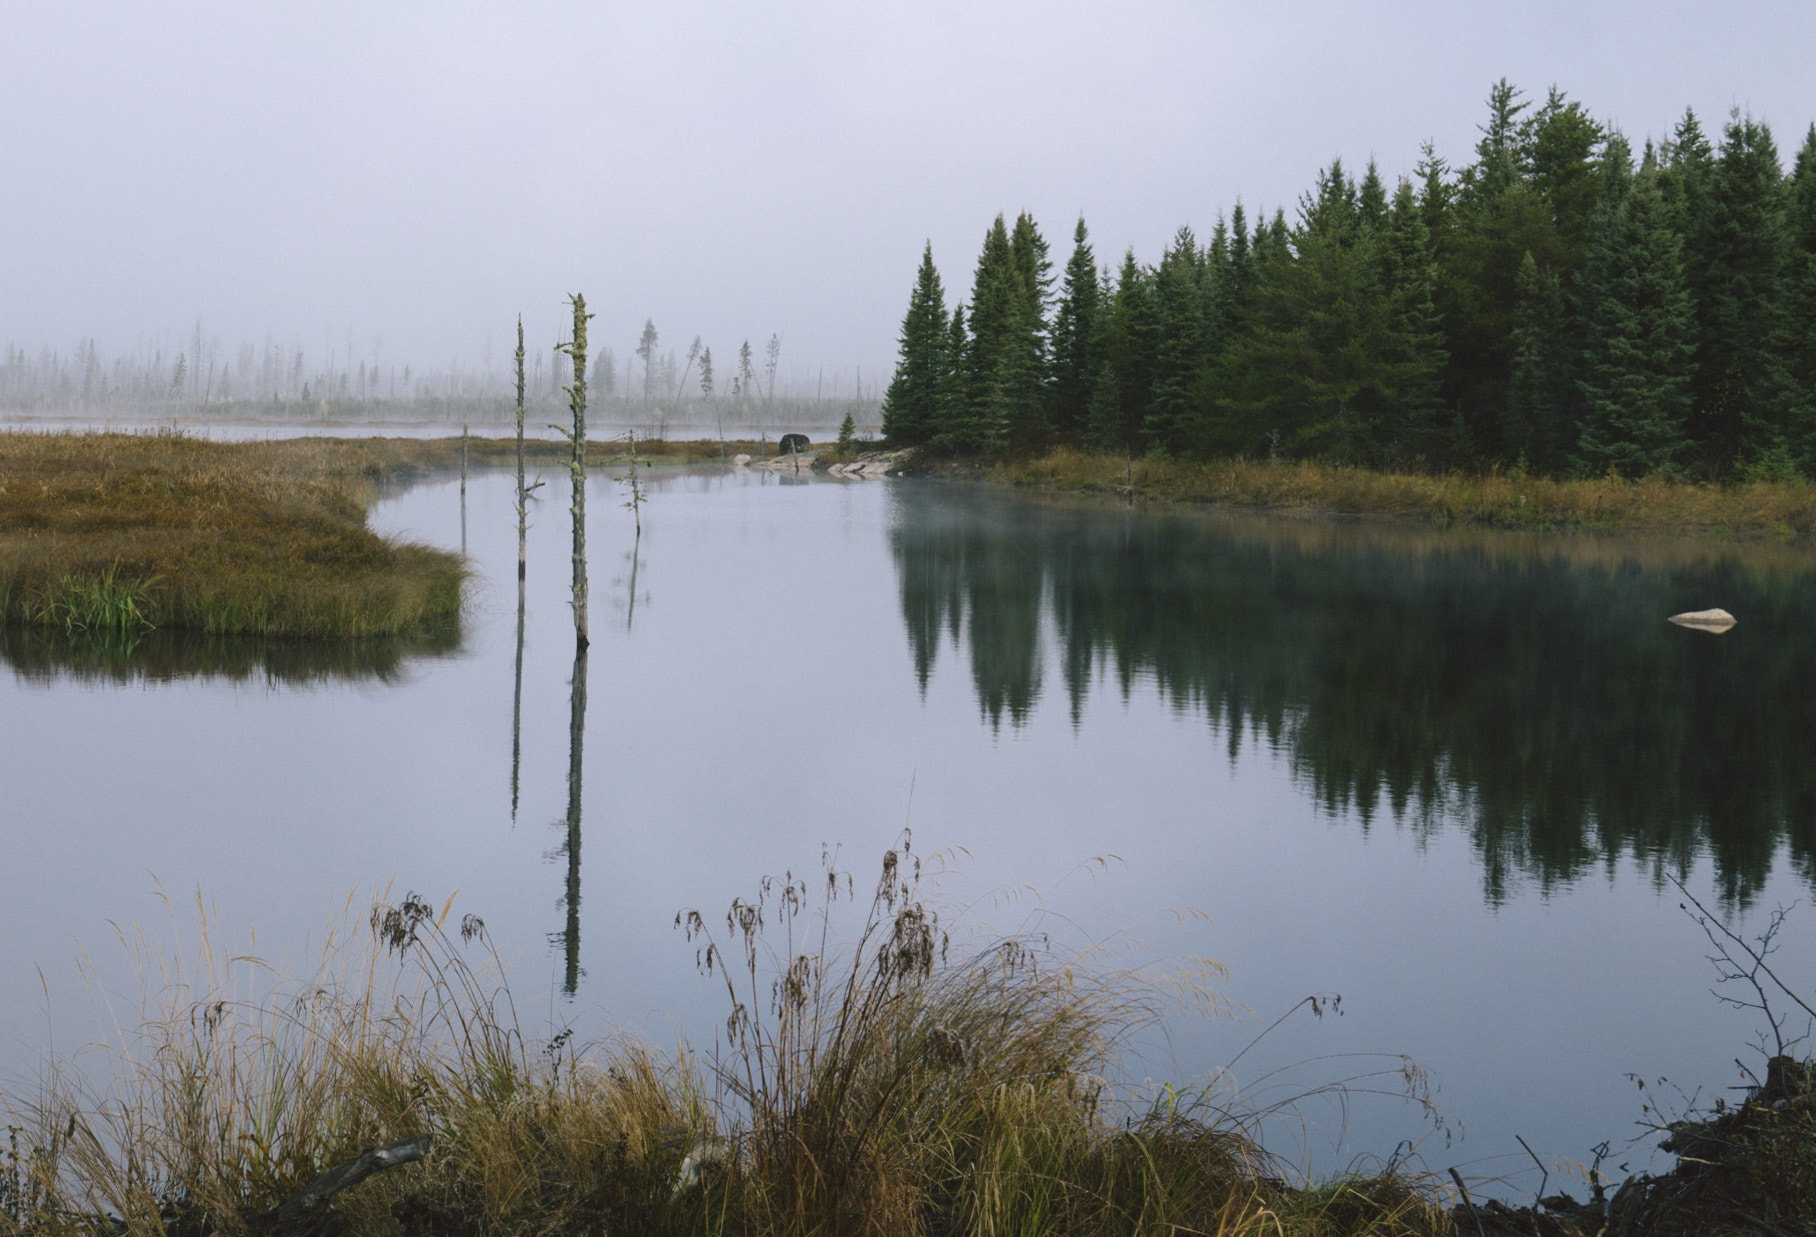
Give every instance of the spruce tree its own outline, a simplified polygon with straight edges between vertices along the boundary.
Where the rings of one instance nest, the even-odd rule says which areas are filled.
[[[962,373],[967,405],[947,412],[936,441],[942,448],[964,454],[999,452],[1007,443],[1013,393],[1011,382],[1016,365],[1017,338],[1024,314],[1025,284],[1017,265],[1003,217],[999,214],[986,235],[975,271],[969,315],[969,338],[963,354],[954,361]]]
[[[1516,284],[1512,368],[1503,438],[1510,460],[1547,475],[1561,471],[1569,461],[1581,431],[1568,414],[1576,401],[1570,397],[1567,351],[1575,342],[1562,330],[1564,297],[1556,272],[1542,271],[1529,251],[1523,261]]]
[[[1088,413],[1090,437],[1100,448],[1133,453],[1141,449],[1141,431],[1152,390],[1158,330],[1151,273],[1139,264],[1132,250],[1125,252],[1113,294],[1107,295],[1097,340],[1101,364]]]
[[[1403,179],[1397,186],[1381,248],[1385,292],[1388,298],[1386,336],[1399,364],[1389,392],[1390,407],[1384,410],[1383,446],[1394,458],[1440,464],[1456,452],[1446,428],[1440,386],[1447,357],[1441,324],[1434,302],[1436,266],[1425,221],[1411,184]]]
[[[1713,455],[1712,420],[1705,415],[1713,403],[1714,375],[1703,363],[1710,334],[1711,279],[1714,264],[1713,251],[1712,201],[1715,175],[1714,153],[1693,110],[1687,108],[1666,148],[1661,185],[1683,246],[1683,263],[1696,321],[1697,362],[1692,377],[1692,417],[1690,429],[1697,455],[1706,461]]]
[[[1096,378],[1096,335],[1101,304],[1098,271],[1083,217],[1075,226],[1073,251],[1065,269],[1061,294],[1054,316],[1051,336],[1049,389],[1052,427],[1062,435],[1077,433],[1084,425]]]
[[[900,358],[881,407],[884,437],[895,445],[917,446],[929,443],[937,435],[942,409],[941,400],[946,377],[949,324],[941,282],[928,241],[900,333]]]
[[[1726,127],[1711,186],[1700,382],[1706,403],[1698,411],[1700,437],[1710,461],[1720,470],[1756,452],[1783,445],[1789,411],[1782,359],[1784,278],[1789,254],[1781,170],[1769,127],[1737,112]]]
[[[1600,187],[1597,159],[1606,136],[1603,128],[1575,101],[1569,100],[1554,87],[1527,126],[1524,146],[1527,180],[1549,218],[1551,249],[1534,254],[1539,267],[1552,273],[1579,270],[1586,251],[1592,220],[1599,203]]]
[[[930,444],[944,450],[955,450],[952,423],[968,414],[971,402],[970,389],[963,361],[967,354],[970,344],[965,303],[961,302],[954,307],[949,321],[940,394],[937,402],[938,412],[929,440]]]
[[[1181,226],[1154,276],[1156,335],[1151,399],[1144,418],[1143,439],[1147,449],[1173,455],[1184,454],[1194,429],[1196,382],[1203,359],[1202,264],[1192,229]]]
[[[1028,449],[1042,444],[1049,435],[1047,378],[1048,374],[1046,309],[1052,281],[1048,246],[1030,214],[1019,214],[1010,236],[1010,252],[1018,279],[1018,295],[1014,301],[1014,312],[1005,329],[1001,362],[1003,446],[1013,449]]]
[[[1414,174],[1418,182],[1418,199],[1421,218],[1425,225],[1434,260],[1441,262],[1449,232],[1454,221],[1452,210],[1457,190],[1450,177],[1450,168],[1446,160],[1436,154],[1433,143],[1428,140],[1422,144],[1420,158],[1415,165]]]
[[[1363,230],[1379,232],[1385,230],[1388,220],[1388,197],[1375,161],[1371,159],[1366,168],[1365,174],[1357,190],[1356,207],[1360,225]]]
[[[1784,354],[1792,447],[1805,474],[1816,477],[1816,124],[1812,125],[1796,158],[1787,201],[1789,256],[1785,281],[1786,335]]]
[[[1612,469],[1627,477],[1672,471],[1689,446],[1686,425],[1691,407],[1690,380],[1694,355],[1694,316],[1682,266],[1681,241],[1671,226],[1671,213],[1655,166],[1648,164],[1635,179],[1625,139],[1613,134],[1606,144],[1604,186],[1582,275],[1585,341],[1581,388],[1587,408],[1576,455],[1583,470],[1596,475]]]

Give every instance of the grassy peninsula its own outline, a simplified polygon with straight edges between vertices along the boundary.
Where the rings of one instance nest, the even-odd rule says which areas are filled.
[[[458,620],[465,570],[457,554],[385,539],[365,526],[375,483],[396,460],[381,447],[321,440],[229,444],[162,434],[14,434],[0,435],[0,622],[80,632],[132,632],[148,626],[224,635],[339,637],[420,634],[444,628]]]

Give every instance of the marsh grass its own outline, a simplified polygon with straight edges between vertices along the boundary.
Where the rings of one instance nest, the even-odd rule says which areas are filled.
[[[918,892],[918,868],[904,838],[867,894],[830,865],[812,881],[768,881],[719,920],[689,911],[679,918],[727,1002],[723,1036],[704,1057],[686,1045],[663,1054],[620,1036],[581,1049],[566,1030],[541,1043],[526,1035],[483,924],[413,897],[378,904],[362,927],[351,900],[315,966],[290,977],[204,931],[200,965],[187,972],[136,939],[148,1006],[121,1038],[110,1072],[55,1071],[36,1098],[12,1104],[13,1155],[0,1186],[0,1234],[267,1232],[264,1213],[327,1167],[400,1136],[431,1135],[427,1159],[376,1177],[336,1199],[347,1232],[413,1234],[915,1234],[1448,1233],[1436,1192],[1421,1179],[1393,1171],[1292,1188],[1234,1110],[1168,1090],[1164,1102],[1137,1103],[1110,1080],[1126,1036],[1172,999],[1151,975],[1061,954],[1040,939],[1014,938],[963,950]],[[828,914],[849,904],[862,919],[854,935],[828,926]]]
[[[1425,474],[1397,473],[1313,463],[1237,459],[1201,463],[1124,457],[1059,449],[1038,457],[994,465],[992,475],[1011,484],[1122,496],[1129,491],[1139,500],[1188,503],[1212,503],[1325,513],[1389,516],[1510,528],[1616,528],[1684,531],[1737,537],[1800,540],[1816,536],[1816,485],[1799,481],[1747,481],[1724,485],[1700,484],[1658,478],[1571,480],[1536,478],[1517,472]]]
[[[351,442],[216,443],[173,435],[0,433],[0,623],[43,625],[74,635],[121,637],[148,627],[263,636],[328,637],[421,634],[457,623],[465,574],[458,557],[429,547],[392,542],[365,527],[366,507],[398,453]]]

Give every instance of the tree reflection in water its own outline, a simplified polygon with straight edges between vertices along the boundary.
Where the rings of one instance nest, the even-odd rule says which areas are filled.
[[[908,647],[923,690],[947,642],[967,656],[977,703],[991,726],[1024,724],[1040,702],[1044,670],[1062,682],[1076,725],[1091,691],[1151,680],[1172,707],[1204,715],[1233,759],[1253,741],[1285,755],[1302,786],[1333,815],[1352,813],[1366,829],[1385,812],[1400,826],[1428,832],[1453,822],[1468,829],[1483,864],[1486,899],[1498,905],[1516,873],[1553,888],[1628,854],[1650,862],[1658,881],[1709,851],[1729,901],[1744,904],[1760,889],[1781,842],[1807,880],[1816,877],[1816,773],[1806,737],[1816,732],[1816,644],[1797,637],[1802,616],[1816,613],[1816,575],[1785,548],[1420,528],[1180,512],[1155,514],[1005,495],[945,502],[938,484],[896,488],[891,538]],[[1670,626],[1666,615],[1717,603],[1741,617],[1740,627],[1720,637]]]

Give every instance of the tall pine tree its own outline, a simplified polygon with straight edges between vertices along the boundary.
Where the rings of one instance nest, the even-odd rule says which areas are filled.
[[[1156,271],[1154,280],[1157,332],[1151,401],[1144,419],[1144,441],[1148,449],[1171,455],[1183,454],[1196,426],[1195,391],[1203,357],[1202,263],[1194,234],[1189,227],[1181,227]]]
[[[883,434],[893,445],[918,446],[932,441],[937,432],[948,363],[949,322],[941,283],[928,241],[901,330],[899,361],[882,405]]]
[[[1101,303],[1099,276],[1084,219],[1080,218],[1075,226],[1073,251],[1065,269],[1061,294],[1053,319],[1050,355],[1050,409],[1053,429],[1063,435],[1074,435],[1084,427],[1096,376],[1097,363],[1096,340]]]
[[[1685,429],[1691,406],[1690,382],[1694,353],[1694,317],[1683,270],[1681,248],[1655,165],[1648,161],[1635,179],[1625,138],[1614,135],[1606,142],[1603,196],[1595,217],[1581,283],[1586,316],[1581,387],[1586,406],[1577,455],[1583,470],[1594,474],[1612,470],[1629,477],[1673,471],[1690,444]]]
[[[1811,126],[1795,160],[1787,206],[1790,252],[1785,280],[1786,334],[1784,354],[1793,450],[1806,476],[1816,476],[1816,125]]]
[[[1784,279],[1789,253],[1781,169],[1769,127],[1737,112],[1725,128],[1710,191],[1699,384],[1705,403],[1697,409],[1698,435],[1710,463],[1720,470],[1741,461],[1749,453],[1781,446],[1788,427],[1787,387],[1782,364]]]

